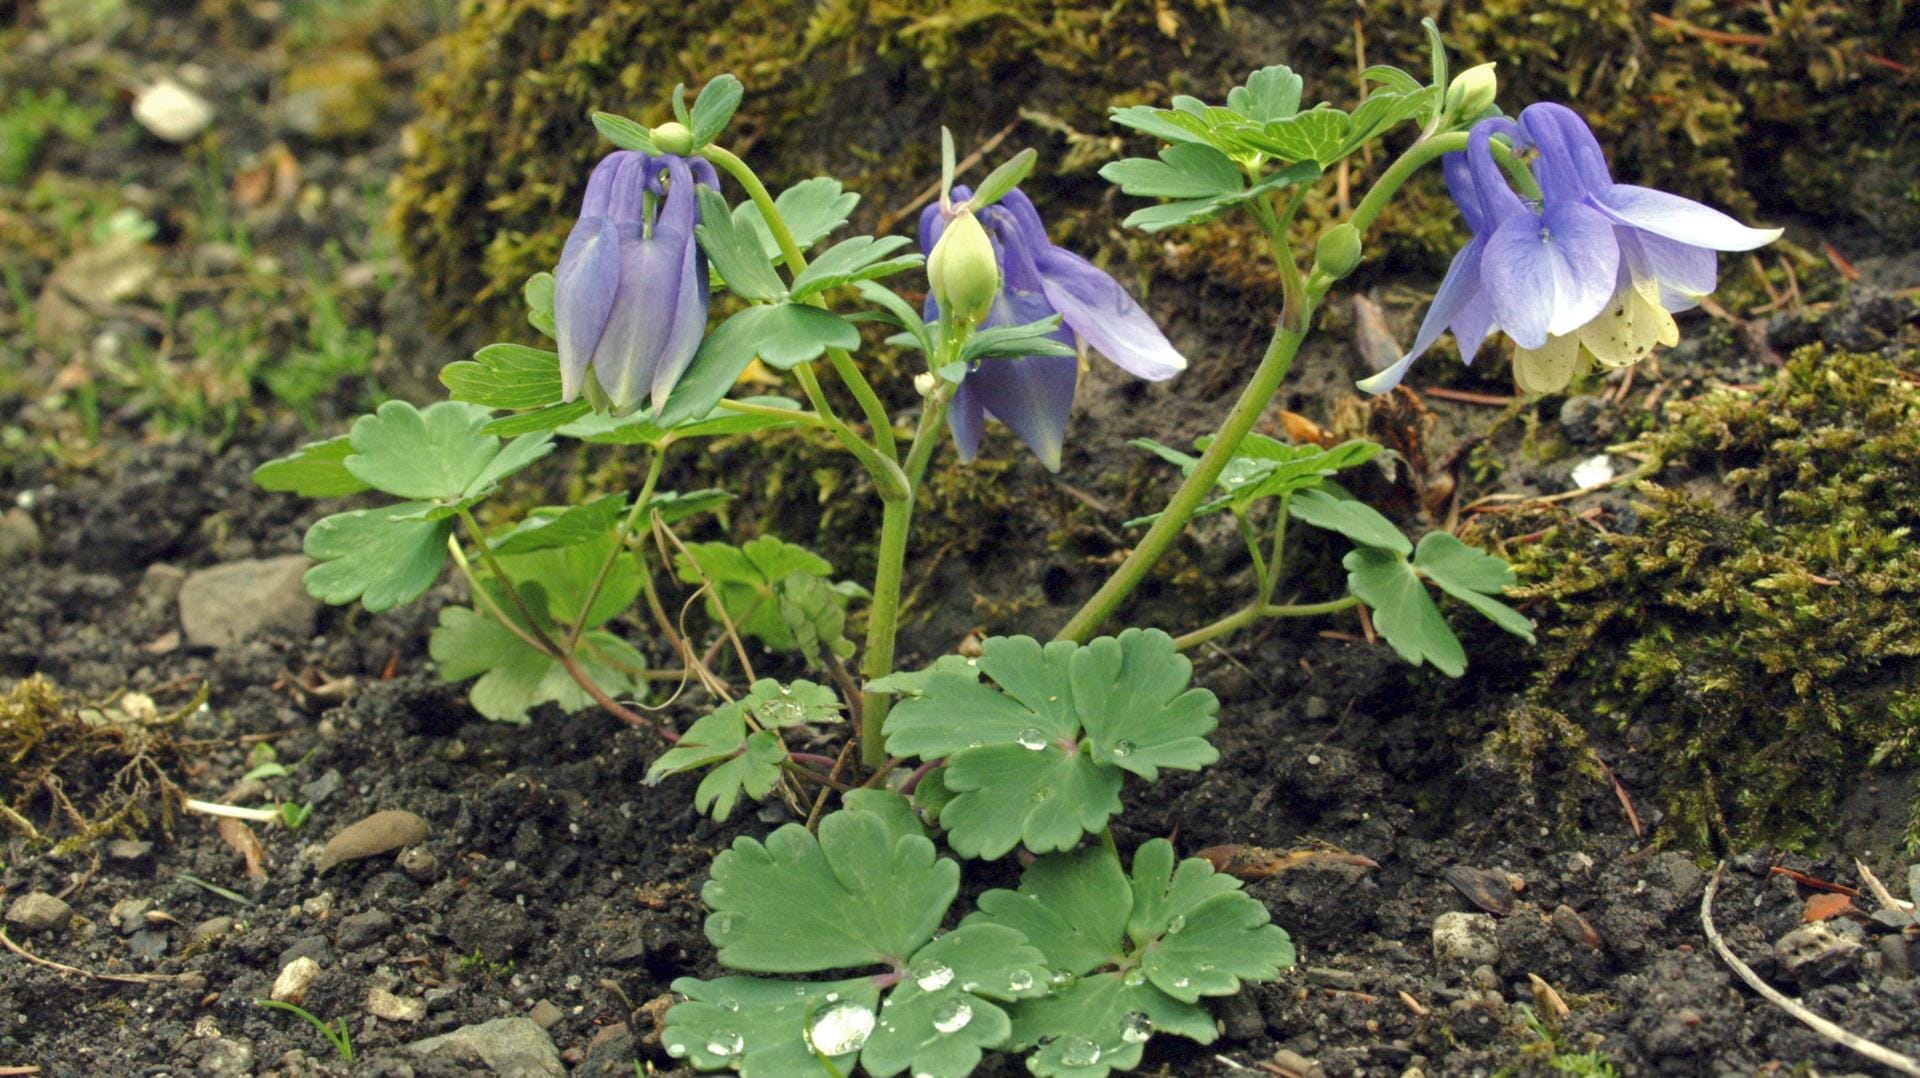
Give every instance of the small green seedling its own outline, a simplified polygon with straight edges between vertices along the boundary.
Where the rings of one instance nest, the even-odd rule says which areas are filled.
[[[337,1024],[324,1021],[305,1009],[292,1003],[268,999],[255,999],[255,1004],[262,1007],[281,1010],[294,1014],[315,1028],[327,1039],[343,1062],[352,1063],[354,1056],[347,1022],[344,1017],[337,1020]]]

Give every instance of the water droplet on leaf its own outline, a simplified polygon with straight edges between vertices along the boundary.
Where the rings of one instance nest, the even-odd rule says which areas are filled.
[[[1124,758],[1130,756],[1134,750],[1134,746],[1131,741],[1123,739],[1115,743],[1112,748],[1111,755],[1117,758]]]
[[[1145,982],[1146,978],[1143,968],[1135,967],[1126,971],[1122,979],[1124,985],[1128,987],[1138,987]]]
[[[1128,1044],[1138,1044],[1146,1042],[1151,1036],[1151,1020],[1144,1012],[1131,1012],[1122,1019],[1121,1039]]]
[[[1015,992],[1023,992],[1031,989],[1035,983],[1035,979],[1032,973],[1024,969],[1020,969],[1013,972],[1009,977],[1009,990]]]
[[[1017,739],[1019,744],[1028,750],[1037,751],[1043,748],[1047,742],[1044,735],[1038,728],[1028,728],[1020,732]]]
[[[973,1008],[962,999],[950,999],[940,1004],[933,1013],[933,1027],[942,1034],[951,1034],[965,1027],[970,1021],[973,1015]]]
[[[859,1050],[866,1042],[874,1028],[876,1017],[872,1010],[856,1002],[848,1001],[830,1007],[817,1016],[807,1030],[807,1043],[814,1051],[827,1056],[840,1056]]]
[[[705,1046],[705,1051],[710,1055],[718,1057],[728,1057],[739,1053],[744,1046],[744,1040],[738,1032],[723,1029],[712,1034]]]
[[[927,966],[916,974],[915,982],[922,991],[931,992],[944,988],[952,981],[954,974],[950,967],[936,962]]]
[[[1059,1061],[1064,1065],[1071,1067],[1089,1067],[1098,1063],[1101,1057],[1100,1047],[1091,1040],[1084,1037],[1070,1037],[1063,1042]]]

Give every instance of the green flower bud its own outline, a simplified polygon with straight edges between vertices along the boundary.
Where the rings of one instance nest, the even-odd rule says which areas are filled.
[[[972,212],[962,212],[949,222],[928,259],[927,272],[932,291],[944,317],[955,323],[976,324],[987,316],[1001,288],[1001,275],[992,241]]]
[[[1352,272],[1360,262],[1362,251],[1362,242],[1360,233],[1352,224],[1343,222],[1323,231],[1317,242],[1315,256],[1315,271],[1335,280],[1342,278]]]
[[[663,153],[684,156],[691,153],[693,149],[693,137],[691,132],[685,125],[670,121],[652,129],[651,136],[655,147]]]
[[[1488,62],[1463,71],[1453,79],[1447,90],[1445,109],[1447,115],[1460,119],[1470,119],[1476,117],[1494,103],[1497,91],[1497,80],[1494,73],[1495,63]]]

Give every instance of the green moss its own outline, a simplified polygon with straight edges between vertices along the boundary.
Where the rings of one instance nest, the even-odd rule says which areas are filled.
[[[1724,389],[1671,407],[1671,425],[1639,442],[1668,485],[1642,484],[1632,533],[1599,536],[1579,525],[1558,528],[1511,553],[1544,626],[1544,665],[1530,694],[1542,706],[1583,709],[1627,732],[1628,742],[1652,760],[1668,837],[1697,849],[1752,842],[1810,843],[1823,835],[1836,801],[1870,762],[1915,763],[1920,733],[1920,514],[1920,352],[1896,357],[1832,352],[1812,345],[1795,353],[1784,370],[1752,394]]]

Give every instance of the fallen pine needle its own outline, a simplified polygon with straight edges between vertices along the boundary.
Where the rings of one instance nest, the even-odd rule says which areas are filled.
[[[1817,878],[1810,875],[1780,866],[1774,866],[1769,869],[1771,874],[1787,876],[1799,884],[1815,890],[1845,895],[1851,898],[1861,898],[1861,892],[1856,889]]]
[[[215,816],[260,822],[272,822],[279,819],[279,813],[272,809],[253,809],[193,799],[188,799],[184,804],[188,810]]]
[[[1424,1017],[1430,1013],[1429,1009],[1419,1002],[1419,1000],[1406,991],[1401,989],[1398,994],[1400,999],[1415,1016]]]
[[[1816,1014],[1767,983],[1735,955],[1719,934],[1713,923],[1711,909],[1725,866],[1723,860],[1717,867],[1703,894],[1701,905],[1701,924],[1708,941],[1715,951],[1749,987],[1820,1035],[1900,1073],[1920,1078],[1920,1062],[1861,1037]]]
[[[1503,396],[1435,387],[1423,390],[1423,394],[1428,397],[1455,402],[1491,406],[1504,407],[1514,403],[1515,397]]]
[[[14,1076],[26,1076],[37,1075],[41,1073],[41,1067],[29,1065],[27,1066],[0,1066],[0,1078],[14,1078]]]
[[[27,951],[10,939],[5,930],[0,930],[0,945],[29,963],[62,973],[95,980],[136,984],[167,983],[179,980],[182,975],[154,974],[127,974],[99,973],[42,958]]]

